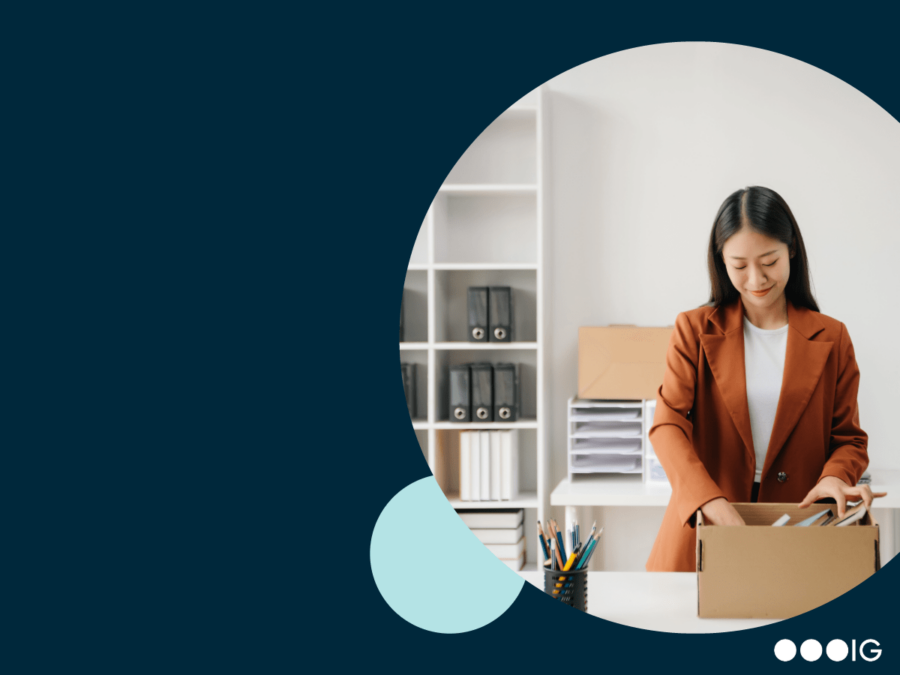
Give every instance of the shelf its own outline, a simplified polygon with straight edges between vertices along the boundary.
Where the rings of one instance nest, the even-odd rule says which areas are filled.
[[[435,344],[434,348],[440,350],[509,350],[513,349],[532,350],[536,350],[538,346],[536,342],[440,342]]]
[[[580,476],[570,481],[564,478],[551,493],[550,502],[552,506],[667,506],[673,490],[669,485],[653,485],[643,483],[640,473],[634,474],[615,474]]]
[[[512,342],[508,343],[490,342],[486,343],[464,342],[442,342],[433,344],[433,348],[440,350],[512,350],[518,349],[525,350],[536,350],[538,346],[536,342]],[[417,351],[429,349],[429,343],[425,342],[400,342],[399,347],[400,351]]]
[[[527,194],[536,194],[537,190],[537,184],[444,184],[439,188],[439,193],[444,194],[467,195],[480,195],[487,194],[504,195]]]
[[[482,510],[501,509],[524,508],[537,508],[538,504],[537,493],[533,491],[529,492],[521,492],[518,499],[506,501],[460,501],[458,493],[451,493],[447,494],[447,498],[453,508],[461,510]]]
[[[400,342],[399,345],[400,351],[427,350],[428,348],[428,342]]]
[[[525,508],[527,529],[533,532],[536,519],[544,519],[549,493],[545,472],[548,428],[545,419],[547,403],[543,344],[537,340],[550,329],[545,295],[548,277],[542,274],[548,237],[545,203],[548,176],[546,86],[532,92],[499,115],[475,138],[447,175],[425,215],[407,264],[404,301],[404,342],[399,343],[400,361],[417,364],[417,394],[425,392],[424,402],[417,396],[417,419],[410,421],[434,477],[454,507],[461,510]],[[520,498],[514,501],[459,502],[459,459],[461,431],[518,430]],[[518,364],[521,390],[520,421],[456,423],[449,415],[450,367],[470,362]],[[514,309],[510,335],[514,343],[469,342],[467,295],[469,287],[510,287]],[[528,538],[528,570],[535,574],[541,553],[536,539]]]
[[[537,270],[539,266],[535,263],[436,263],[431,267],[436,270],[447,271],[518,271],[522,270],[527,271]]]
[[[466,423],[458,423],[446,421],[437,422],[432,426],[436,429],[443,430],[476,430],[527,429],[538,429],[538,422],[532,418],[515,422],[488,422],[478,423],[474,422]]]

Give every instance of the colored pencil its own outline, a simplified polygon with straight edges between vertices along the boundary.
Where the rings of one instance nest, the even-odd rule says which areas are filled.
[[[566,549],[562,533],[557,529],[556,532],[556,536],[558,540],[559,548],[561,554],[564,558],[566,554]]]
[[[548,529],[548,537],[550,541],[555,543],[556,549],[552,549],[556,551],[556,556],[558,565],[557,569],[561,569],[563,565],[561,554],[559,550],[559,541],[554,530],[555,523],[552,519],[548,519],[547,523]]]
[[[537,529],[538,535],[542,548],[544,555],[546,560],[550,558],[550,554],[547,543],[541,525],[540,521],[537,521]]]

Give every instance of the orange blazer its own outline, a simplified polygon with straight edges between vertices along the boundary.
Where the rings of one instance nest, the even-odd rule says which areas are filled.
[[[737,302],[717,308],[703,307],[679,314],[667,351],[666,369],[649,438],[672,486],[672,495],[646,566],[647,571],[695,571],[695,515],[700,506],[719,496],[734,502],[750,502],[755,473],[755,460],[745,380],[742,301]],[[822,314],[788,303],[788,332],[782,388],[762,473],[758,501],[800,503],[822,477],[835,476],[855,486],[868,465],[867,435],[860,427],[857,400],[859,372],[849,334],[841,322]]]

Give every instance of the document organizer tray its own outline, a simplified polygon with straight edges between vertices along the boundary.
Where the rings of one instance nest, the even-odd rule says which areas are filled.
[[[644,428],[644,403],[639,401],[589,400],[574,398],[568,400],[567,458],[569,479],[578,474],[643,473]]]

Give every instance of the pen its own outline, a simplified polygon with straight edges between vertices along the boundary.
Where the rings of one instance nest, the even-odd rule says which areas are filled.
[[[561,570],[564,564],[563,557],[565,554],[565,549],[562,545],[562,537],[556,529],[555,521],[550,520],[550,525],[553,531],[553,538],[552,540],[555,546],[555,555],[557,563],[556,570]]]

